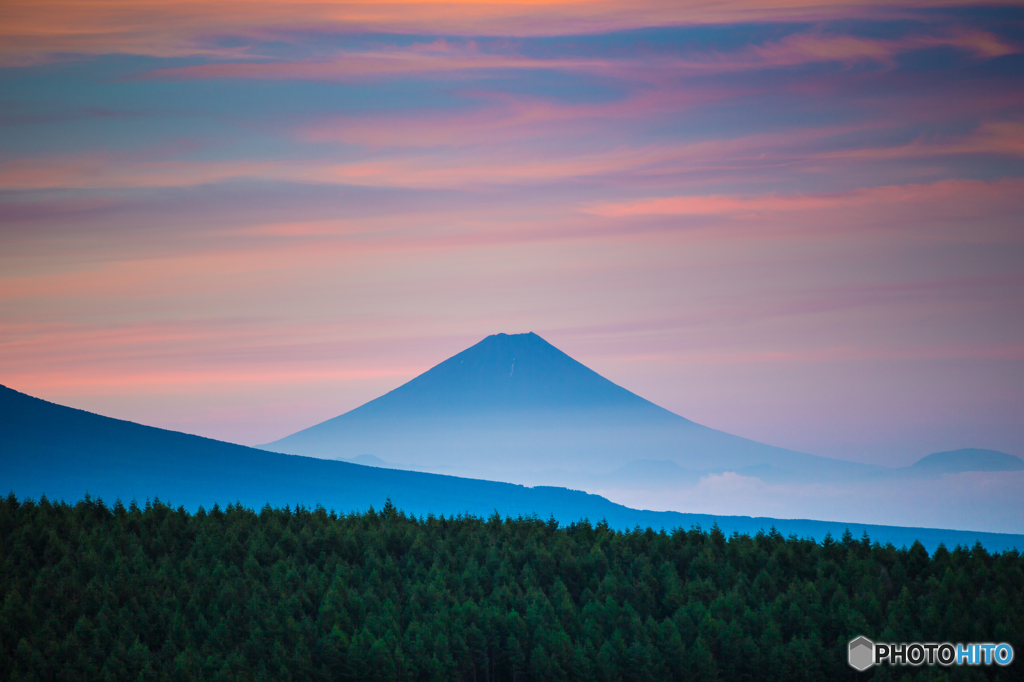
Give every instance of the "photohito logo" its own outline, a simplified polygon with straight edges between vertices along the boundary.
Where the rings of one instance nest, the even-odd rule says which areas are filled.
[[[849,645],[848,660],[850,665],[858,671],[862,671],[873,665],[874,661],[874,643],[861,635],[850,642]]]
[[[1014,655],[1013,647],[1006,643],[995,644],[991,643],[952,644],[948,643],[876,643],[860,635],[848,643],[848,661],[851,667],[859,671],[864,671],[872,666],[887,663],[891,665],[930,665],[939,664],[944,666],[957,665],[990,665],[994,663],[1003,666],[1012,662]]]

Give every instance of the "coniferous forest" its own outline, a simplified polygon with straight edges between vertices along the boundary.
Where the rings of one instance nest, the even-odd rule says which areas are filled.
[[[642,680],[1021,679],[1021,661],[1006,666],[884,667],[857,674],[846,662],[847,641],[862,634],[878,641],[1008,642],[1024,654],[1024,556],[1013,550],[996,556],[981,548],[938,548],[931,557],[920,544],[900,549],[849,536],[817,542],[767,532],[726,538],[718,529],[620,532],[584,521],[565,527],[543,519],[410,518],[387,502],[382,510],[342,516],[317,507],[250,510],[234,504],[192,514],[159,502],[109,506],[88,498],[75,504],[20,501],[12,494],[0,502],[0,680],[470,680],[474,682],[549,680]]]

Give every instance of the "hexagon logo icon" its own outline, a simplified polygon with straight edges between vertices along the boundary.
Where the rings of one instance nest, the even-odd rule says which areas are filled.
[[[848,657],[848,661],[850,666],[859,671],[864,671],[873,665],[874,661],[874,643],[865,637],[860,636],[849,642]]]

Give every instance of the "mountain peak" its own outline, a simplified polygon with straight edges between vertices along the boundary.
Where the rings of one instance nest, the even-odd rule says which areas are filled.
[[[662,409],[604,378],[561,351],[533,332],[514,334],[493,334],[427,371],[400,387],[358,409],[368,412],[400,409],[410,415],[426,416],[453,410],[475,413],[486,412],[573,410],[600,407],[646,407],[658,411]]]
[[[500,347],[515,350],[521,348],[525,350],[534,347],[546,346],[554,349],[555,347],[537,334],[533,332],[517,333],[510,334],[502,332],[490,335],[486,337],[476,344],[467,349],[467,352],[478,347]]]
[[[280,451],[332,457],[347,457],[368,452],[394,462],[444,464],[501,460],[513,468],[528,459],[551,466],[550,451],[557,450],[560,462],[583,466],[580,460],[598,461],[611,446],[604,435],[615,429],[621,443],[613,448],[618,454],[635,449],[637,434],[652,434],[651,429],[693,426],[689,421],[654,404],[599,375],[532,332],[512,334],[500,333],[490,335],[386,394],[344,414],[263,447]]]
[[[484,340],[485,341],[489,339],[510,338],[520,338],[534,340],[534,339],[546,342],[535,333],[531,331],[531,332],[508,334],[510,333],[501,332],[487,336]]]
[[[528,348],[534,346],[548,346],[554,348],[552,345],[534,332],[516,333],[511,334],[502,332],[494,334],[488,336],[464,351],[467,352],[475,348],[495,346],[506,347],[511,349],[522,348]]]
[[[491,477],[502,472],[540,472],[554,469],[582,472],[609,472],[637,459],[671,460],[681,467],[695,471],[728,470],[765,465],[810,476],[814,471],[843,477],[864,466],[828,460],[765,445],[703,427],[654,404],[599,375],[532,332],[515,334],[497,333],[487,337],[386,394],[344,414],[263,446],[280,452],[335,458],[350,458],[369,453],[388,462]]]

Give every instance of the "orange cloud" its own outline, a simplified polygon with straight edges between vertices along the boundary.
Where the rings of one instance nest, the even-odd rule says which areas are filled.
[[[891,63],[896,55],[914,50],[938,47],[952,47],[968,51],[980,58],[992,58],[1017,53],[1018,49],[999,40],[996,36],[982,31],[972,30],[937,36],[907,36],[893,40],[886,40],[838,35],[800,34],[791,36],[777,42],[751,48],[735,57],[726,59],[723,65],[735,68],[749,68],[796,65],[817,62],[844,62],[875,61]]]
[[[375,379],[406,378],[425,368],[400,362],[348,365],[336,361],[339,346],[350,350],[361,342],[344,341],[344,328],[305,324],[296,336],[260,328],[251,321],[239,325],[220,319],[166,324],[130,322],[104,326],[93,324],[0,324],[0,342],[2,383],[25,391],[43,393],[59,389],[63,395],[147,392],[171,392],[232,385],[242,386],[356,382]]]
[[[836,201],[821,197],[777,197],[773,196],[743,199],[726,196],[694,196],[692,197],[671,197],[642,199],[637,201],[599,204],[580,209],[584,212],[604,217],[618,218],[625,217],[657,215],[715,215],[815,208],[830,205],[835,205]]]
[[[928,185],[909,185],[880,187],[826,195],[791,195],[785,196],[771,195],[748,197],[723,196],[659,197],[626,202],[604,203],[582,208],[582,212],[613,218],[652,215],[721,215],[767,213],[839,208],[858,205],[885,203],[929,202],[938,195],[946,195],[954,188],[962,191],[966,188],[976,189],[993,184],[976,181],[954,181]],[[995,186],[1024,188],[1024,181],[995,182]]]

